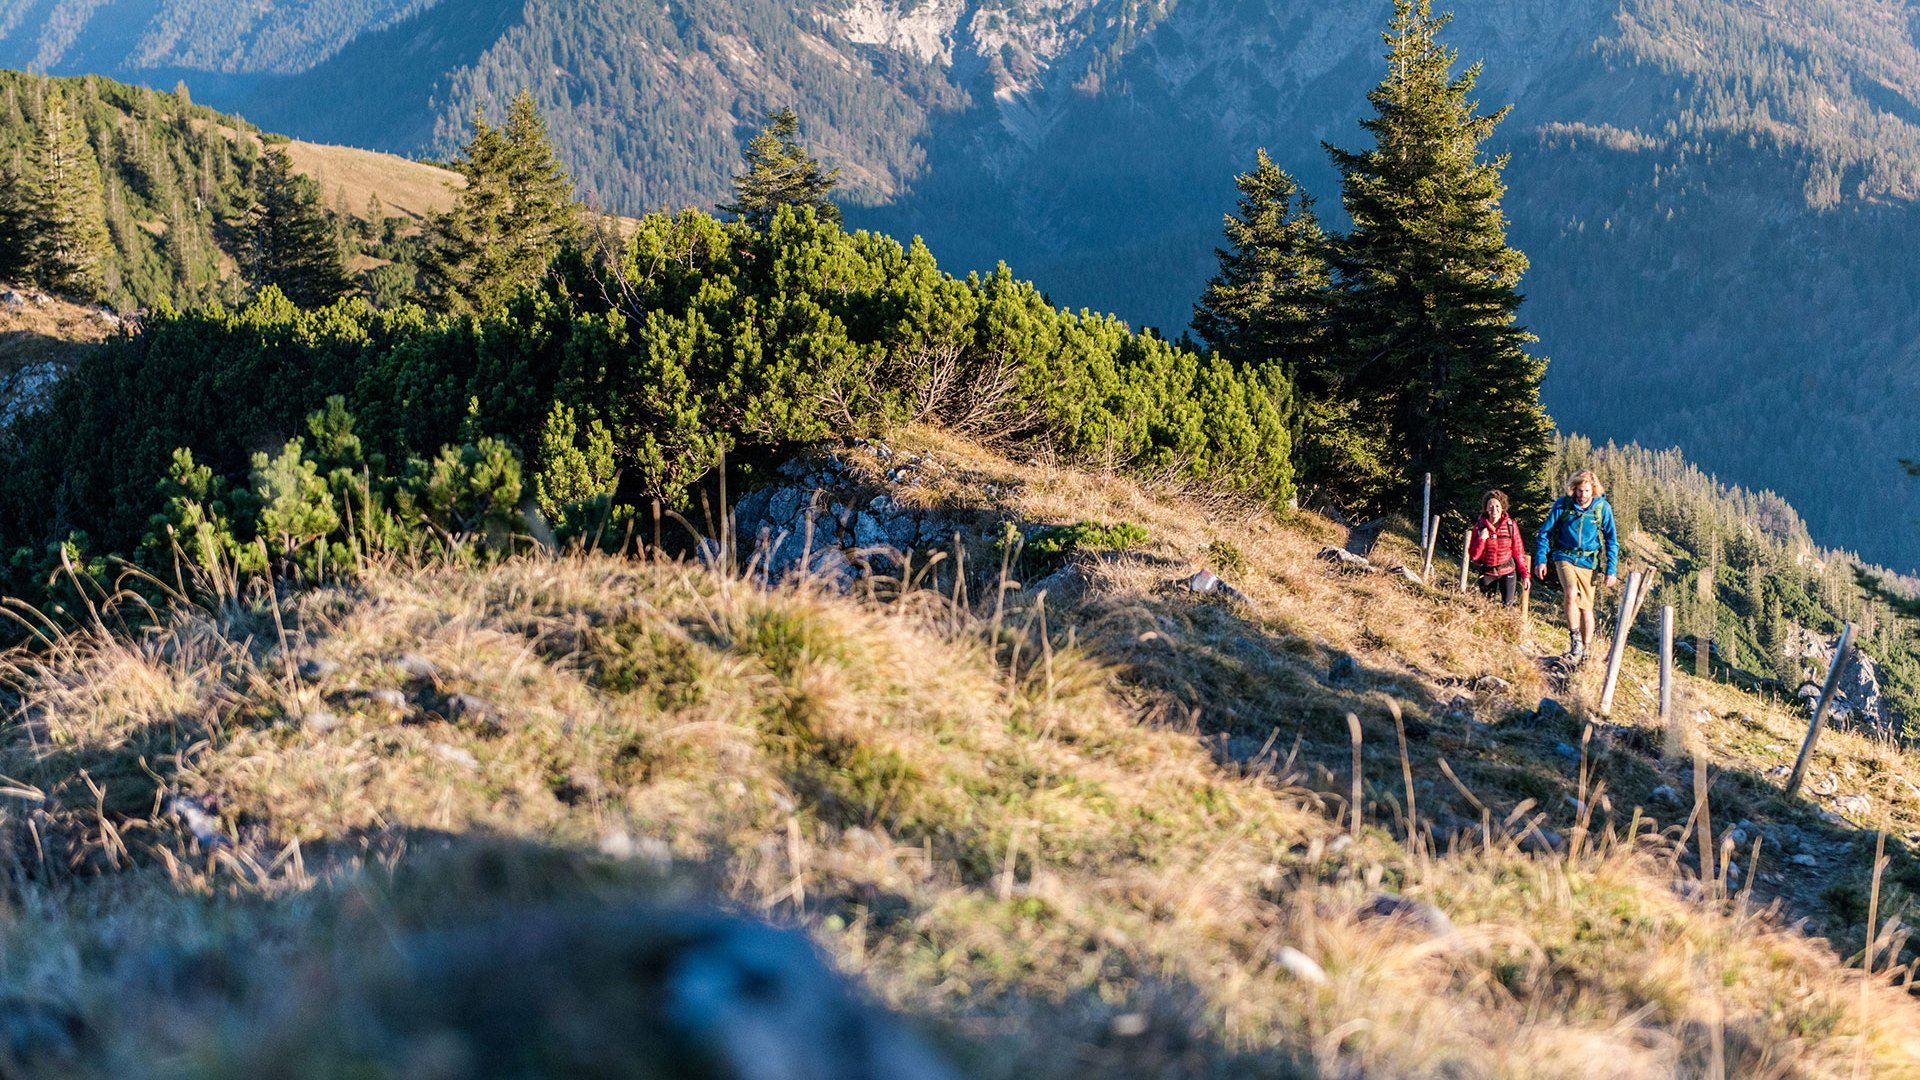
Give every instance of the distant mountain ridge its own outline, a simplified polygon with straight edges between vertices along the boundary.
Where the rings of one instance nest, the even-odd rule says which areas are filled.
[[[208,0],[22,0],[0,7],[0,61],[190,85],[198,96],[295,136],[445,156],[476,107],[494,108],[521,85],[533,88],[588,199],[625,211],[722,200],[741,140],[773,106],[795,105],[817,150],[843,166],[854,221],[901,235],[920,232],[951,266],[989,266],[1003,257],[1065,304],[1111,310],[1177,335],[1209,272],[1234,173],[1264,144],[1314,192],[1337,225],[1339,193],[1318,144],[1359,145],[1363,93],[1377,78],[1384,2],[1259,3],[1248,0],[846,0],[798,5],[734,0],[696,6],[631,0],[577,6],[552,0],[356,0],[308,5],[266,2],[236,16]],[[1909,571],[1919,566],[1920,488],[1896,464],[1920,451],[1920,424],[1906,407],[1920,387],[1920,56],[1913,13],[1886,0],[1576,0],[1461,6],[1448,38],[1466,61],[1485,59],[1480,95],[1487,108],[1515,105],[1496,141],[1512,154],[1507,202],[1514,242],[1532,258],[1524,315],[1550,358],[1546,400],[1564,428],[1651,446],[1677,444],[1702,465],[1740,483],[1777,489],[1801,508],[1819,538]]]

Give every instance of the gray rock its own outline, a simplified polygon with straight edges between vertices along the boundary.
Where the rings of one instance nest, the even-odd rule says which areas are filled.
[[[1535,711],[1534,718],[1536,723],[1543,726],[1556,727],[1572,723],[1573,718],[1570,712],[1557,700],[1549,697],[1543,697]]]
[[[231,847],[233,842],[221,831],[218,819],[198,800],[191,796],[180,794],[168,795],[163,804],[163,809],[181,823],[200,845],[203,849],[210,850],[217,847]]]
[[[1327,561],[1338,569],[1349,572],[1371,573],[1378,569],[1366,558],[1333,545],[1327,545],[1320,550],[1318,557]]]
[[[1236,603],[1247,603],[1247,597],[1239,590],[1226,582],[1211,571],[1203,568],[1186,580],[1186,587],[1195,594],[1209,595],[1220,595]]]
[[[532,1076],[677,1076],[732,1080],[958,1080],[958,1075],[892,1015],[866,1001],[826,963],[803,935],[732,917],[629,908],[523,914],[465,930],[403,938],[386,946],[383,977],[340,1011],[341,1023],[377,1024],[375,1045],[399,1057],[429,1036],[475,1062],[513,1063],[515,1071]]]
[[[768,510],[773,492],[767,488],[744,495],[735,506],[733,515],[736,534],[744,536],[753,535],[768,524]]]
[[[1332,661],[1329,667],[1327,679],[1328,683],[1334,685],[1343,685],[1357,677],[1358,673],[1357,663],[1351,655],[1341,654]]]
[[[1519,839],[1519,845],[1522,850],[1535,853],[1550,853],[1562,850],[1565,845],[1564,837],[1556,830],[1540,825],[1526,830]]]
[[[816,549],[808,560],[806,571],[806,577],[842,593],[850,589],[859,572],[842,549],[832,546]]]
[[[1418,573],[1405,566],[1395,566],[1388,573],[1398,576],[1411,584],[1424,587],[1424,581]]]
[[[1870,814],[1872,809],[1872,803],[1870,797],[1862,794],[1840,796],[1834,800],[1834,806],[1839,812],[1857,818],[1863,818]]]
[[[888,544],[899,549],[909,549],[915,546],[919,531],[919,523],[909,514],[897,514],[883,521],[882,528]]]
[[[409,710],[409,703],[405,694],[397,689],[383,688],[378,689],[354,691],[354,695],[372,704],[380,705],[394,710],[405,711]]]
[[[767,515],[770,522],[779,527],[788,527],[798,522],[800,517],[800,512],[805,500],[799,491],[789,487],[776,490],[769,498]]]
[[[310,682],[320,682],[340,671],[340,666],[337,662],[327,659],[311,658],[301,662],[298,669],[298,673],[301,679]]]
[[[401,657],[395,665],[401,672],[411,679],[432,682],[437,682],[440,677],[440,668],[431,661],[416,654],[408,654]]]
[[[478,771],[480,764],[476,756],[468,750],[445,743],[435,742],[431,747],[436,757],[466,771]]]
[[[1298,949],[1291,946],[1282,946],[1276,950],[1274,960],[1277,966],[1297,980],[1314,985],[1323,985],[1328,981],[1324,969],[1310,957]]]
[[[1254,762],[1267,754],[1271,747],[1270,741],[1250,736],[1234,735],[1218,739],[1215,743],[1216,755],[1222,760],[1243,765]]]
[[[1450,937],[1455,931],[1454,925],[1444,911],[1430,903],[1409,899],[1394,893],[1383,893],[1375,896],[1360,908],[1356,915],[1360,921],[1387,920],[1397,926],[1431,938]]]
[[[1806,853],[1797,853],[1790,857],[1789,861],[1796,865],[1806,867],[1811,867],[1819,865],[1819,860],[1816,856]]]
[[[859,548],[875,548],[885,546],[888,542],[887,534],[877,519],[872,515],[863,511],[856,514],[854,521],[854,545]]]
[[[1676,806],[1682,805],[1682,801],[1678,792],[1670,785],[1662,784],[1653,789],[1649,796],[1650,801],[1654,803]]]
[[[474,725],[495,731],[504,729],[501,711],[497,706],[486,700],[469,694],[454,694],[447,699],[447,709],[448,719],[461,724]]]
[[[917,545],[927,549],[950,550],[955,540],[955,534],[960,531],[951,521],[934,517],[921,519],[918,526]]]
[[[344,721],[337,713],[323,709],[306,712],[300,719],[300,725],[305,729],[321,735],[338,729]]]
[[[1579,748],[1567,742],[1555,742],[1553,749],[1557,755],[1570,762],[1579,762],[1581,755]]]
[[[1493,675],[1482,675],[1472,681],[1471,686],[1478,693],[1491,695],[1506,693],[1511,689],[1511,685],[1508,681]]]

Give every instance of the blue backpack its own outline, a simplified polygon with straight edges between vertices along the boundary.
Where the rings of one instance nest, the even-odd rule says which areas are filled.
[[[1604,502],[1604,496],[1596,496],[1586,509],[1581,510],[1570,497],[1561,497],[1555,509],[1559,516],[1552,537],[1553,550],[1573,552],[1585,556],[1597,557],[1603,550],[1600,523],[1600,510]]]

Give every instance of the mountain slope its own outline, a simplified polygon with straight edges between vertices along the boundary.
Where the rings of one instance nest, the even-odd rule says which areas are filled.
[[[1693,763],[1661,758],[1634,662],[1614,722],[1576,731],[1598,688],[1592,670],[1557,691],[1575,715],[1537,718],[1529,705],[1548,685],[1508,614],[1382,575],[1346,576],[1312,556],[1338,529],[1225,512],[1109,477],[1011,462],[952,437],[915,432],[838,454],[840,481],[956,522],[978,575],[975,607],[935,571],[919,589],[839,597],[823,586],[775,588],[683,563],[542,555],[479,568],[370,566],[358,584],[180,610],[152,633],[79,635],[11,661],[23,716],[0,743],[11,795],[1,810],[27,902],[0,934],[21,964],[0,981],[14,1016],[62,1018],[86,1039],[32,1033],[16,1042],[78,1076],[243,1076],[296,1057],[320,1074],[390,1075],[484,1051],[488,1030],[394,1003],[469,994],[536,1072],[588,1054],[619,1075],[671,1075],[625,1027],[567,1039],[583,1002],[625,1001],[648,968],[499,971],[436,961],[480,918],[538,926],[612,905],[718,903],[792,922],[937,1038],[967,1076],[1654,1076],[1724,1068],[1737,1076],[1905,1075],[1920,1067],[1913,1000],[1890,984],[1907,947],[1880,952],[1872,981],[1706,872],[1682,823]],[[1763,837],[1758,865],[1737,838],[1739,877],[1831,928],[1842,954],[1864,943],[1872,828],[1911,829],[1920,811],[1896,784],[1902,752],[1846,732],[1826,741],[1814,785],[1852,821],[1782,802],[1763,775],[1796,721],[1742,694],[1686,682],[1712,831]],[[991,523],[1010,517],[1029,524],[1129,520],[1149,537],[1120,552],[1078,554],[1045,586],[997,588]],[[1232,548],[1245,602],[1167,587]],[[1877,915],[1900,919],[1917,864],[1895,839]]]

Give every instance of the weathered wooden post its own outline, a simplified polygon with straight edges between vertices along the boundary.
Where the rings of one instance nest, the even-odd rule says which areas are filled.
[[[1816,743],[1836,691],[1840,675],[1850,652],[1855,625],[1849,621],[1844,627],[1837,644],[1834,656],[1799,756],[1784,791],[1789,798],[1795,796],[1802,783]]]
[[[1674,608],[1670,605],[1664,605],[1661,610],[1661,632],[1659,715],[1665,721],[1672,713],[1673,654],[1674,632]]]
[[[1430,579],[1435,548],[1439,533],[1438,522],[1436,519],[1432,524],[1426,539],[1421,573],[1420,577],[1423,584],[1429,583]]]
[[[1468,590],[1470,554],[1472,535],[1471,526],[1463,535],[1463,544],[1460,565],[1459,588],[1462,593]]]
[[[1673,658],[1675,611],[1671,605],[1664,605],[1661,612],[1661,641],[1660,664],[1659,715],[1665,735],[1665,754],[1670,759],[1675,758],[1684,747],[1683,731],[1673,710]]]
[[[1636,571],[1629,574],[1626,588],[1623,593],[1616,619],[1615,631],[1604,678],[1599,708],[1600,715],[1609,717],[1620,667],[1623,657],[1634,612],[1637,606],[1636,595],[1640,587],[1641,575]]]

